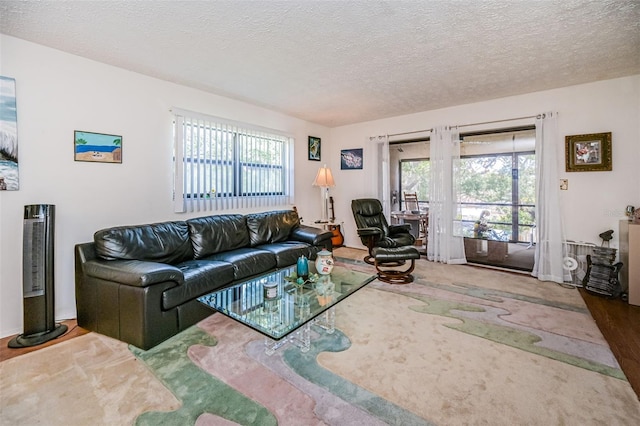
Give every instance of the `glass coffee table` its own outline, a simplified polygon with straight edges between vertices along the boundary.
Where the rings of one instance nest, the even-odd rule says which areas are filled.
[[[335,314],[334,307],[340,302],[375,279],[375,275],[350,270],[336,265],[330,275],[317,275],[313,262],[309,262],[310,279],[302,285],[295,283],[295,265],[255,277],[200,297],[198,301],[207,305],[227,316],[265,335],[265,352],[270,355],[277,349],[287,343],[291,343],[299,347],[302,352],[306,352],[310,349],[311,325],[317,325],[329,333],[333,333],[335,325]]]

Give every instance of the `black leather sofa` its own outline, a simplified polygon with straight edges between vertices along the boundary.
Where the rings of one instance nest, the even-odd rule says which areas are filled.
[[[75,276],[77,320],[80,327],[112,337],[146,350],[212,314],[212,310],[195,300],[200,296],[256,275],[294,264],[301,254],[312,260],[322,248],[331,249],[332,232],[301,225],[297,212],[285,210],[242,215],[238,214],[216,215],[185,220],[132,226],[115,227],[96,231],[93,242],[77,244],[75,248]]]

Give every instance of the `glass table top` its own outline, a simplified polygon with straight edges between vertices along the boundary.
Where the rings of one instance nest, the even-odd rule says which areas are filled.
[[[344,267],[334,266],[331,275],[318,275],[315,270],[314,263],[309,261],[310,279],[302,286],[295,284],[295,265],[265,274],[200,297],[199,301],[275,340],[281,339],[309,322],[375,279],[375,275],[350,270]]]

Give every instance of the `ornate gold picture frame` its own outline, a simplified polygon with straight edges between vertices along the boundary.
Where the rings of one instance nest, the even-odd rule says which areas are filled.
[[[565,146],[566,172],[591,171],[612,171],[612,161],[611,132],[603,133],[565,136]]]

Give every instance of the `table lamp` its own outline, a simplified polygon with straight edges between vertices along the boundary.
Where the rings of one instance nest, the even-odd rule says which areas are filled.
[[[320,168],[312,185],[320,187],[321,193],[322,211],[322,215],[321,222],[328,222],[328,195],[329,187],[336,186],[330,169],[325,165],[321,168]]]

